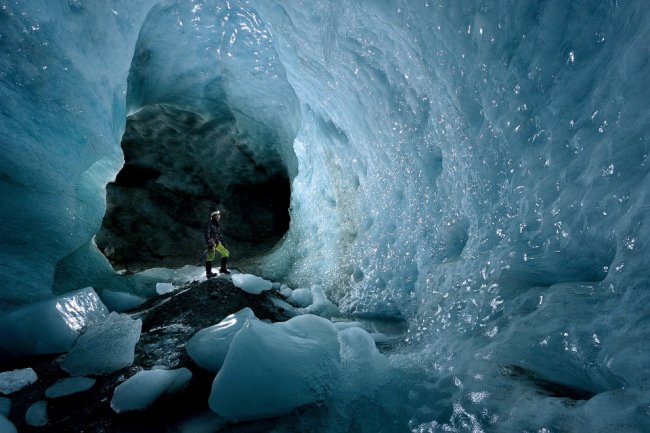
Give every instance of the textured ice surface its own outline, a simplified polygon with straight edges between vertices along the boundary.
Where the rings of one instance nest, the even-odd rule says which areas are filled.
[[[283,415],[300,406],[324,400],[329,394],[340,373],[339,347],[336,328],[327,320],[311,315],[304,315],[279,323],[269,324],[259,321],[247,321],[245,325],[234,337],[222,368],[215,378],[209,400],[210,408],[226,419],[239,421],[265,418]]]
[[[248,293],[255,294],[259,294],[263,291],[269,290],[273,287],[273,283],[262,278],[254,275],[248,274],[236,274],[232,276],[232,280],[234,285],[240,288]]]
[[[169,283],[157,283],[156,286],[156,294],[161,295],[173,292],[176,289],[173,284]]]
[[[128,315],[112,312],[105,321],[89,327],[84,334],[80,336],[75,344],[61,362],[62,368],[74,376],[89,375],[105,375],[133,364],[135,344],[139,341],[142,324],[141,319],[133,320]]]
[[[318,284],[344,311],[367,317],[407,320],[409,331],[391,362],[407,374],[413,389],[402,407],[414,431],[537,431],[646,430],[647,423],[616,409],[624,406],[645,414],[650,374],[647,306],[650,299],[648,276],[648,139],[650,9],[644,1],[484,2],[473,0],[356,2],[261,0],[203,3],[116,2],[6,3],[0,16],[3,33],[0,85],[2,160],[0,249],[3,283],[0,293],[2,309],[49,296],[53,279],[64,290],[83,286],[65,282],[104,275],[105,268],[90,242],[104,215],[104,187],[121,166],[120,142],[126,113],[152,103],[166,103],[210,114],[233,114],[237,124],[246,124],[260,165],[286,163],[292,176],[291,227],[282,245],[262,261],[261,275],[300,288]],[[598,394],[587,404],[564,404],[566,398],[545,394],[534,383],[500,372],[500,367],[514,364],[550,381]],[[297,135],[292,147],[265,148],[273,130],[285,138]],[[359,412],[392,399],[382,394],[353,407]],[[338,419],[320,419],[319,431],[336,430]],[[374,412],[379,419],[404,420],[394,412]],[[597,414],[598,426],[584,420]],[[132,66],[129,95],[125,84]],[[184,180],[162,179],[171,185]]]
[[[110,403],[113,410],[118,413],[133,411],[140,411],[149,407],[162,396],[171,396],[184,388],[191,381],[192,374],[189,370],[184,368],[173,370],[156,370],[140,371],[116,387]]]
[[[85,391],[91,388],[95,384],[96,380],[91,378],[81,377],[72,377],[70,378],[64,378],[59,380],[53,385],[46,389],[45,394],[46,398],[56,398],[73,394]]]
[[[336,305],[328,299],[322,287],[318,285],[311,288],[313,302],[304,311],[309,314],[315,314],[327,318],[331,318],[334,316],[339,316],[341,313]]]
[[[32,404],[27,410],[25,416],[25,421],[27,425],[34,426],[38,427],[47,425],[49,421],[47,410],[47,400],[41,400]]]
[[[32,368],[27,368],[23,369],[19,369],[0,373],[0,393],[6,394],[10,394],[36,382],[38,380],[38,376]]]
[[[32,304],[0,317],[0,348],[7,352],[7,356],[20,359],[32,355],[48,354],[65,352],[69,349],[86,326],[102,321],[107,317],[108,311],[92,288],[88,287],[53,299]],[[2,360],[2,353],[0,349],[0,363]]]
[[[232,340],[236,333],[250,320],[257,320],[253,312],[250,308],[244,308],[236,313],[229,315],[216,325],[200,330],[186,343],[185,347],[189,355],[196,364],[205,369],[215,373],[222,367]]]

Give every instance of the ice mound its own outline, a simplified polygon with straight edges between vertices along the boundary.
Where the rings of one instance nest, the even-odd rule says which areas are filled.
[[[38,378],[34,370],[30,368],[20,369],[0,373],[0,392],[6,395],[18,391],[23,388],[36,382]]]
[[[47,400],[40,400],[30,406],[27,411],[25,417],[25,421],[27,425],[39,427],[46,425],[49,421],[47,410]]]
[[[61,363],[62,368],[73,375],[104,375],[125,368],[133,363],[135,346],[140,337],[142,323],[140,319],[134,320],[127,315],[114,312],[103,322],[92,326],[81,336]]]
[[[45,392],[45,396],[48,398],[56,398],[70,395],[88,390],[95,384],[96,380],[91,378],[81,377],[72,377],[58,380],[55,384],[49,387]]]
[[[258,295],[263,291],[269,290],[274,286],[271,282],[257,276],[249,274],[236,274],[232,276],[232,281],[235,286],[249,293]]]
[[[304,315],[293,318],[286,322],[270,324],[259,321],[247,321],[245,325],[234,337],[222,368],[214,380],[209,401],[210,408],[228,420],[241,421],[281,416],[300,406],[326,399],[340,373],[340,355],[336,328],[328,320],[312,315]]]
[[[287,300],[291,303],[299,307],[307,307],[312,304],[313,300],[312,290],[305,288],[299,288],[292,291],[289,296]]]
[[[0,363],[4,362],[1,353],[5,350],[10,356],[20,359],[34,355],[62,353],[68,351],[85,327],[103,321],[109,313],[91,286],[50,300],[39,302],[14,311],[0,318],[0,334],[3,338],[0,342]]]
[[[156,370],[140,371],[115,388],[112,400],[110,404],[112,409],[117,413],[132,411],[138,411],[146,409],[161,397],[175,394],[183,389],[191,380],[192,374],[188,369],[184,368],[173,370]]]
[[[0,432],[5,433],[17,433],[17,431],[14,425],[5,416],[1,415],[0,416]]]
[[[257,320],[252,310],[248,307],[228,316],[216,325],[198,331],[188,342],[185,347],[189,355],[197,365],[209,371],[216,373],[222,367],[232,340],[235,335],[245,324],[249,320]]]
[[[101,293],[101,298],[103,302],[110,311],[123,312],[134,309],[146,302],[145,298],[128,293],[105,290]]]

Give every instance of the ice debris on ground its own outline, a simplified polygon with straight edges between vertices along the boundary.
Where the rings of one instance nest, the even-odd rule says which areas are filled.
[[[17,431],[15,427],[12,422],[8,420],[5,416],[0,415],[0,432],[5,433],[17,433]]]
[[[173,284],[169,283],[157,283],[156,286],[156,292],[158,295],[162,295],[170,293],[177,289]]]
[[[3,360],[3,351],[15,359],[23,359],[30,356],[37,355],[63,353],[70,349],[80,334],[88,326],[103,321],[108,316],[109,312],[95,292],[90,286],[52,299],[32,304],[14,311],[0,318],[0,334],[2,338],[0,342],[0,364]]]
[[[55,384],[46,389],[45,394],[46,398],[56,398],[70,395],[85,391],[93,387],[96,382],[95,379],[84,377],[71,377],[67,378],[59,379]]]
[[[145,410],[161,397],[173,395],[182,390],[191,380],[192,374],[188,369],[184,368],[172,370],[156,370],[140,371],[115,388],[113,396],[110,403],[112,409],[117,413]]]
[[[262,278],[251,274],[236,274],[232,276],[232,281],[235,286],[243,290],[248,293],[257,295],[264,291],[270,290],[273,286],[273,283]]]
[[[12,371],[8,371],[0,373],[0,393],[7,395],[20,390],[36,382],[38,378],[36,372],[31,368],[27,368],[23,369],[17,369]]]
[[[79,339],[61,362],[62,368],[73,375],[105,375],[129,366],[133,363],[135,346],[140,337],[142,321],[131,319],[128,315],[112,312],[104,322],[91,326]]]
[[[214,380],[208,406],[218,414],[231,421],[241,421],[281,416],[303,405],[320,401],[326,398],[340,373],[340,360],[337,330],[330,321],[313,315],[304,315],[293,318],[286,322],[269,324],[259,321],[247,321],[245,325],[234,337],[222,368]]]
[[[107,290],[104,290],[100,296],[103,302],[110,311],[123,312],[131,310],[136,308],[143,304],[148,299],[125,292],[119,292]]]
[[[47,412],[47,400],[40,400],[31,405],[26,412],[25,419],[26,424],[31,426],[40,427],[48,424],[49,420]]]
[[[222,367],[232,340],[235,335],[245,324],[249,320],[257,320],[252,310],[248,307],[228,316],[216,325],[198,331],[188,342],[185,347],[189,355],[196,364],[202,368],[215,373]]]

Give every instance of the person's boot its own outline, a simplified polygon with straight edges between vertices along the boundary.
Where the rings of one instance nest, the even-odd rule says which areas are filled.
[[[226,267],[227,261],[227,257],[222,257],[221,262],[221,267],[219,271],[219,272],[223,274],[230,274]]]
[[[213,273],[212,270],[212,262],[205,261],[206,275],[206,277],[209,278],[216,276],[218,274]]]

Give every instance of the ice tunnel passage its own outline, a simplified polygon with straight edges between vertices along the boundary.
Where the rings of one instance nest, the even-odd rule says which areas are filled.
[[[143,108],[128,118],[122,144],[126,163],[114,181],[107,186],[107,209],[101,228],[96,237],[96,244],[116,268],[134,271],[157,267],[179,267],[200,261],[203,245],[203,231],[211,211],[218,208],[225,212],[221,223],[229,241],[228,245],[234,258],[240,262],[265,252],[275,245],[288,229],[290,185],[286,168],[281,161],[266,159],[266,165],[259,165],[244,142],[235,141],[234,117],[206,119],[201,115],[166,105],[156,105]]]
[[[92,242],[105,213],[104,189],[121,167],[124,119],[132,115],[128,128],[152,128],[153,118],[184,118],[191,124],[230,112],[239,131],[223,143],[245,143],[260,166],[284,170],[292,183],[290,229],[279,247],[259,258],[259,274],[300,288],[320,284],[345,313],[406,318],[410,329],[398,352],[386,359],[394,376],[368,373],[329,401],[335,421],[320,413],[319,426],[348,426],[348,419],[402,420],[413,431],[616,431],[618,427],[647,432],[650,376],[648,244],[650,238],[648,161],[650,137],[648,128],[650,11],[645,1],[438,1],[304,1],[264,0],[197,2],[118,1],[112,2],[3,2],[0,12],[2,35],[0,124],[3,212],[1,257],[3,310],[50,296],[55,268],[70,291],[90,284],[98,290],[113,288],[116,280],[95,278],[106,269]],[[500,374],[499,366],[514,366],[551,383],[588,391],[589,399],[577,403],[538,393],[514,374]],[[160,172],[128,161],[119,181],[131,184],[140,175],[172,185]],[[396,399],[389,384],[407,376],[408,396]],[[379,392],[359,398],[371,382]],[[359,403],[351,415],[348,396]]]

